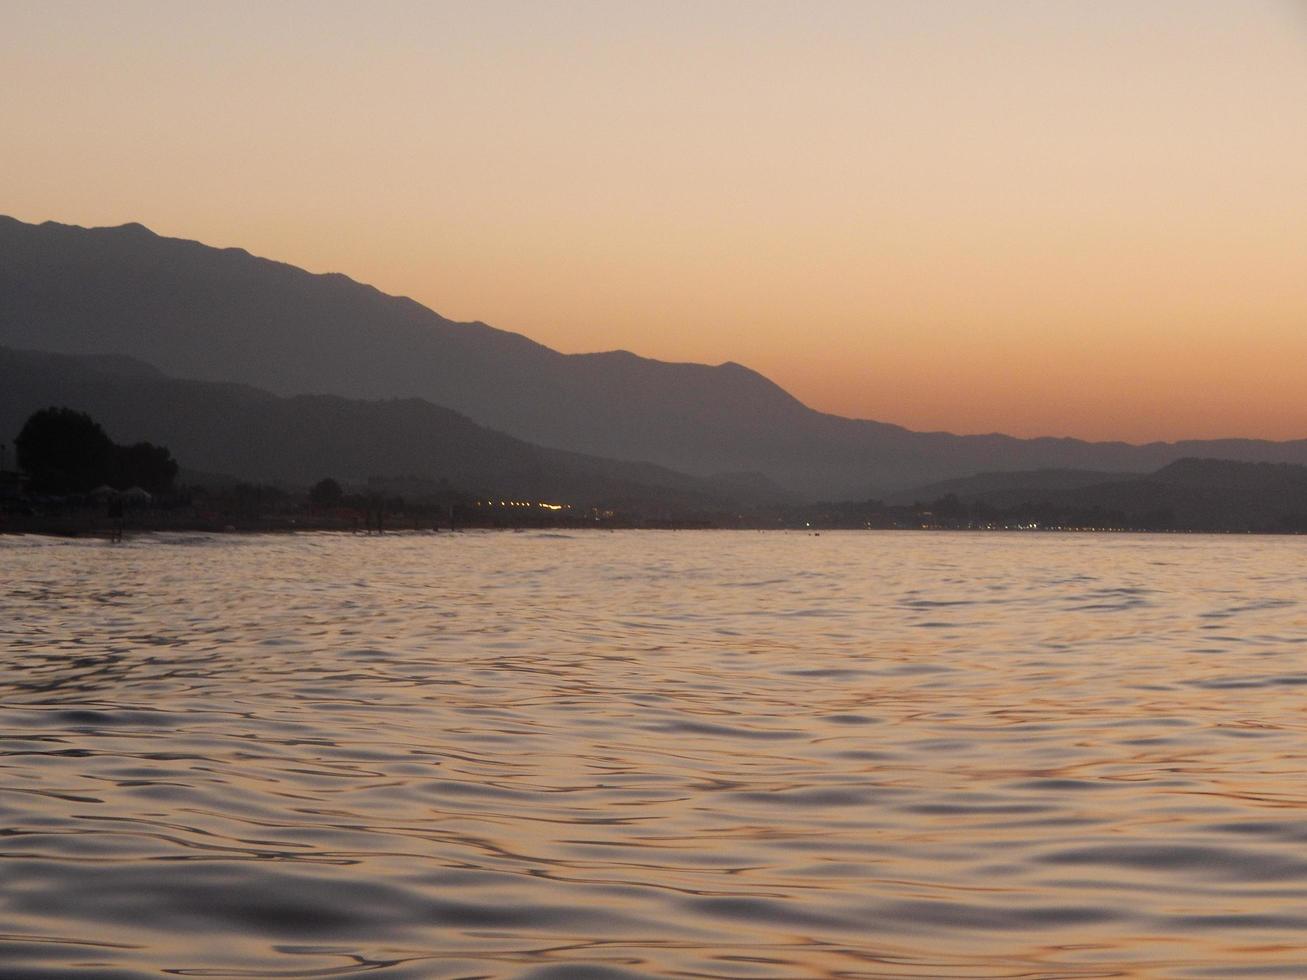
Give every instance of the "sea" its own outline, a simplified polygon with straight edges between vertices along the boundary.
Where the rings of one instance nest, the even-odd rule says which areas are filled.
[[[1015,532],[528,531],[367,535],[140,535],[123,542],[0,537],[0,975],[9,979],[83,977],[637,978],[1211,978],[1307,976],[1307,538]]]

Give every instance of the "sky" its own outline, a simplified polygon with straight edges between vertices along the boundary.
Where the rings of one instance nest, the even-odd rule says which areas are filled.
[[[569,352],[623,348],[669,361],[744,362],[816,408],[924,429],[1139,440],[1232,436],[1307,438],[1307,0],[952,0],[604,2],[151,3],[0,0],[0,214],[92,226],[140,221],[162,234],[245,248],[316,271],[340,271],[460,320],[481,320]]]

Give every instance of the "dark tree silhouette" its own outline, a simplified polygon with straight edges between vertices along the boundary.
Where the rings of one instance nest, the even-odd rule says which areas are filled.
[[[156,494],[170,490],[179,468],[167,448],[143,442],[128,446],[115,445],[102,428],[88,414],[63,407],[52,407],[35,412],[27,421],[15,442],[18,466],[28,474],[31,488],[38,493],[83,493],[104,484],[120,489],[137,486]]]
[[[179,468],[167,448],[147,442],[140,442],[129,446],[115,446],[115,472],[112,484],[122,489],[132,486],[139,486],[153,494],[164,493],[171,489]]]
[[[98,423],[84,413],[67,408],[52,407],[35,412],[27,421],[15,441],[18,466],[26,472],[33,490],[42,493],[68,493],[85,492],[109,480],[112,475],[116,447]]]
[[[338,506],[343,498],[343,492],[339,483],[335,479],[327,477],[319,481],[310,490],[310,500],[315,507],[326,508]]]

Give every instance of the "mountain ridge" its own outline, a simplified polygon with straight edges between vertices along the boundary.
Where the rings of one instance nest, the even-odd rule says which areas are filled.
[[[1056,468],[1146,472],[1184,456],[1204,455],[1251,461],[1307,462],[1307,439],[1279,443],[1253,439],[1200,440],[1134,445],[1122,442],[1092,443],[1072,438],[915,432],[889,422],[849,419],[813,410],[765,376],[733,360],[717,365],[663,362],[618,350],[566,355],[519,334],[475,321],[455,322],[406,297],[394,297],[340,273],[315,273],[236,249],[161,236],[138,224],[94,229],[52,222],[36,225],[0,218],[0,344],[70,353],[124,354],[138,357],[171,375],[213,381],[241,381],[280,395],[319,393],[361,399],[417,397],[461,412],[482,425],[546,447],[617,459],[646,460],[704,478],[720,472],[756,472],[811,498],[859,498],[989,470]]]
[[[617,500],[681,510],[731,508],[738,499],[781,500],[784,494],[743,474],[711,480],[689,476],[649,463],[617,461],[540,447],[478,425],[455,411],[412,397],[363,402],[334,395],[279,396],[242,383],[198,381],[168,377],[144,364],[128,365],[125,360],[0,348],[0,442],[11,442],[32,411],[60,405],[91,414],[114,439],[165,444],[184,467],[258,481],[304,487],[327,475],[358,483],[374,478],[418,477],[432,482],[444,479],[459,489],[590,504]]]
[[[971,481],[956,481],[951,491],[931,500],[922,487],[921,505],[949,512],[954,520],[991,521],[1001,514],[1010,520],[1017,515],[1042,524],[1093,524],[1098,527],[1117,519],[1126,527],[1237,532],[1307,532],[1307,465],[1284,463],[1246,462],[1188,456],[1145,474],[1098,474],[1101,479],[1084,482],[1091,474],[1049,470],[1033,473],[985,474]]]

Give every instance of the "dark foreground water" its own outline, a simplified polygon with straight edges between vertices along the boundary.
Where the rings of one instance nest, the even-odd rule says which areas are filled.
[[[596,532],[419,536],[163,537],[119,545],[0,538],[0,975],[310,977],[369,971],[388,977],[1174,977],[1307,977],[1307,540],[1184,536]]]

